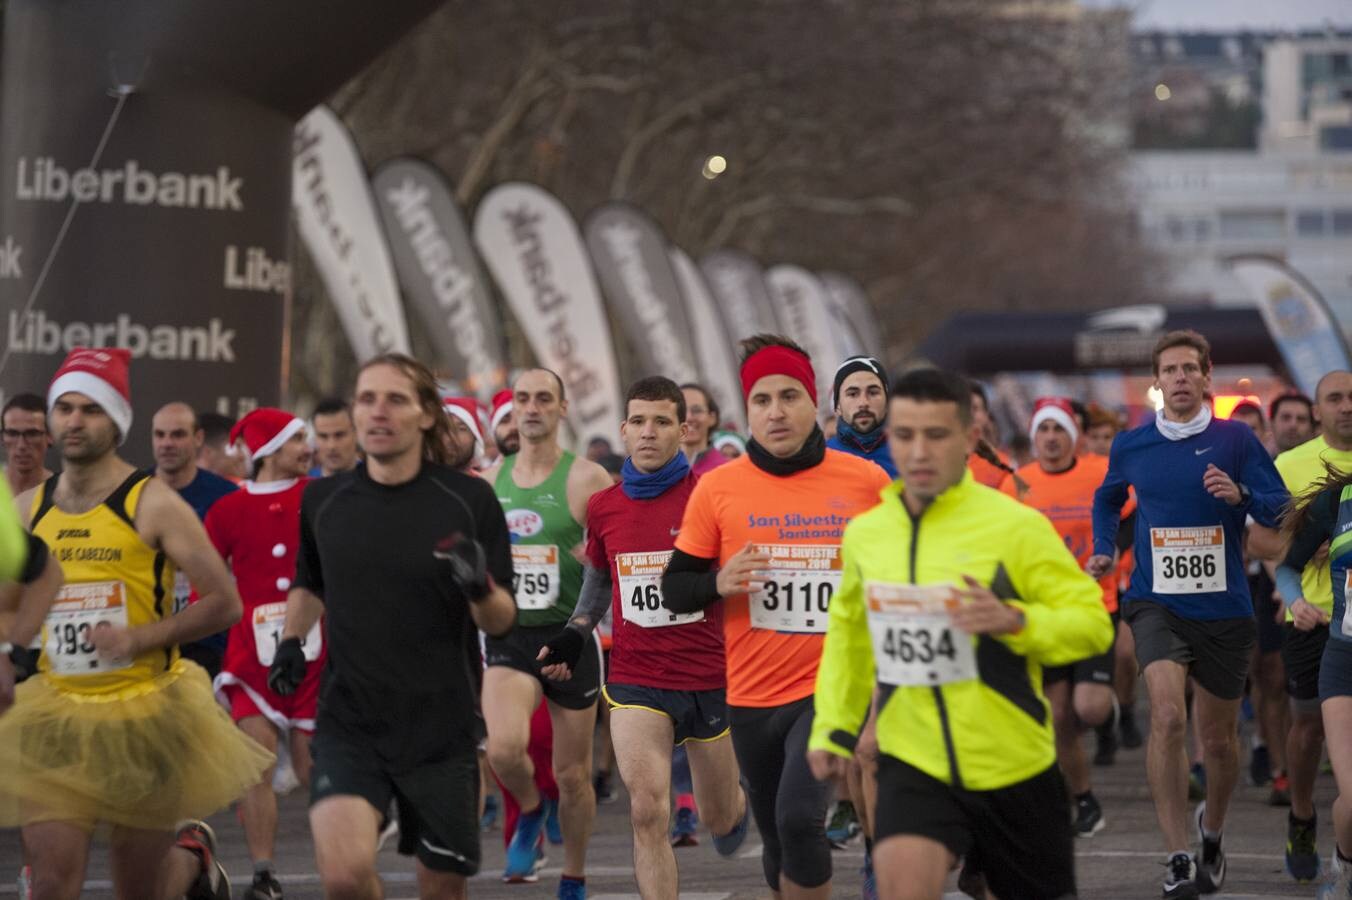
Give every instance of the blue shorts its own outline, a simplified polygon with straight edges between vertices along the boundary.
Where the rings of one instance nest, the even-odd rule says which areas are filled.
[[[1352,696],[1352,641],[1339,638],[1329,638],[1325,644],[1318,674],[1319,699],[1323,701],[1335,697]]]
[[[726,736],[730,730],[724,689],[693,691],[670,690],[620,683],[607,683],[602,690],[611,709],[626,708],[637,708],[664,715],[672,720],[674,727],[674,744],[679,745],[691,741],[710,742]]]

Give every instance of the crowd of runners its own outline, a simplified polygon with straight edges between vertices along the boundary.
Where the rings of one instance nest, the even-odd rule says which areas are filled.
[[[526,369],[489,406],[444,392],[427,366],[398,354],[362,364],[349,399],[323,402],[307,422],[281,409],[259,408],[235,422],[173,402],[153,415],[153,468],[137,469],[122,456],[132,413],[132,360],[123,349],[74,349],[45,392],[11,396],[2,409],[6,467],[0,505],[0,827],[22,829],[21,890],[40,900],[80,895],[94,835],[104,834],[119,897],[230,897],[208,816],[234,804],[254,868],[248,899],[277,900],[278,789],[305,786],[318,876],[329,898],[382,897],[376,854],[387,840],[415,859],[421,897],[463,897],[480,866],[484,823],[502,820],[507,883],[537,882],[549,844],[563,846],[559,898],[586,897],[587,851],[598,806],[622,783],[630,804],[634,879],[643,898],[678,896],[678,852],[705,831],[720,856],[736,856],[754,821],[767,888],[786,900],[831,896],[834,847],[862,833],[864,897],[936,900],[953,877],[972,898],[1075,898],[1074,842],[1108,828],[1114,813],[1094,795],[1091,770],[1146,742],[1146,774],[1159,822],[1166,900],[1216,892],[1224,884],[1226,810],[1242,770],[1238,718],[1247,701],[1256,723],[1247,776],[1290,810],[1284,851],[1288,876],[1335,898],[1352,894],[1352,699],[1352,372],[1328,372],[1312,399],[1294,392],[1213,417],[1210,346],[1198,333],[1169,332],[1152,354],[1159,413],[1129,431],[1114,413],[1061,396],[1036,401],[1020,466],[999,445],[981,384],[955,373],[916,367],[891,378],[879,359],[813,360],[791,339],[761,334],[743,341],[740,370],[747,436],[727,432],[708,389],[645,376],[627,389],[619,454],[604,438],[570,452],[566,384],[547,368]],[[1313,785],[1326,752],[1341,792],[1331,811],[1335,852],[1320,860]],[[830,398],[818,397],[817,366],[834,366]],[[1138,692],[1148,698],[1148,726],[1135,718]]]

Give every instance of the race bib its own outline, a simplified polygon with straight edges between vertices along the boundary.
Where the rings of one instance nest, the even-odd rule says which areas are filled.
[[[1352,568],[1349,568],[1345,574],[1344,613],[1340,624],[1341,632],[1344,636],[1352,637],[1352,602],[1348,602],[1352,599]]]
[[[264,667],[271,666],[282,638],[287,605],[285,601],[262,604],[254,608],[251,617],[257,660]],[[310,662],[317,661],[322,650],[322,631],[320,622],[316,621],[302,642],[305,659]]]
[[[560,573],[559,564],[559,548],[555,545],[525,545],[513,544],[511,548],[514,571],[513,590],[518,608],[522,610],[544,610],[553,607],[558,602]]]
[[[673,551],[647,553],[625,553],[616,555],[616,566],[619,582],[621,614],[624,620],[645,628],[665,627],[701,621],[705,618],[703,609],[694,613],[676,614],[662,607],[660,580]]]
[[[1223,530],[1221,526],[1199,527],[1163,527],[1150,529],[1153,561],[1153,591],[1160,594],[1182,594],[1216,592],[1226,590],[1226,566]]]
[[[102,623],[125,628],[129,625],[124,584],[119,581],[65,584],[50,609],[44,624],[43,650],[47,657],[51,673],[72,676],[101,674],[128,668],[133,663],[131,658],[112,658],[100,655],[93,645],[92,636],[95,627]]]
[[[192,587],[186,575],[181,569],[175,572],[175,580],[173,589],[174,601],[173,612],[176,614],[188,608]]]
[[[878,682],[896,686],[933,686],[975,679],[977,675],[974,646],[970,638],[951,624],[950,613],[960,601],[952,585],[921,586],[871,582],[866,585],[867,614]]]
[[[826,633],[830,599],[840,584],[842,569],[839,545],[752,545],[753,552],[768,553],[770,557],[763,588],[748,595],[752,628],[783,632],[806,633]]]

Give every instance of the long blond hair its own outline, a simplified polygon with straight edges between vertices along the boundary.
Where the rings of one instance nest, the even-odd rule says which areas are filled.
[[[357,374],[358,380],[363,372],[375,366],[384,365],[397,369],[413,383],[420,410],[432,416],[433,424],[431,428],[423,432],[422,456],[424,460],[449,466],[450,426],[448,416],[443,408],[436,378],[428,367],[416,359],[401,353],[385,353],[372,358],[360,367]]]

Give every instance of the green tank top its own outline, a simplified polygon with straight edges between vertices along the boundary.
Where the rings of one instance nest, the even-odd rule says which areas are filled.
[[[573,613],[581,587],[583,567],[571,551],[583,541],[584,529],[571,515],[567,495],[567,480],[575,455],[565,450],[558,464],[543,483],[533,488],[518,487],[512,478],[516,456],[508,456],[495,479],[496,493],[504,511],[511,536],[514,573],[513,591],[519,611],[518,624],[529,627],[566,623]]]

